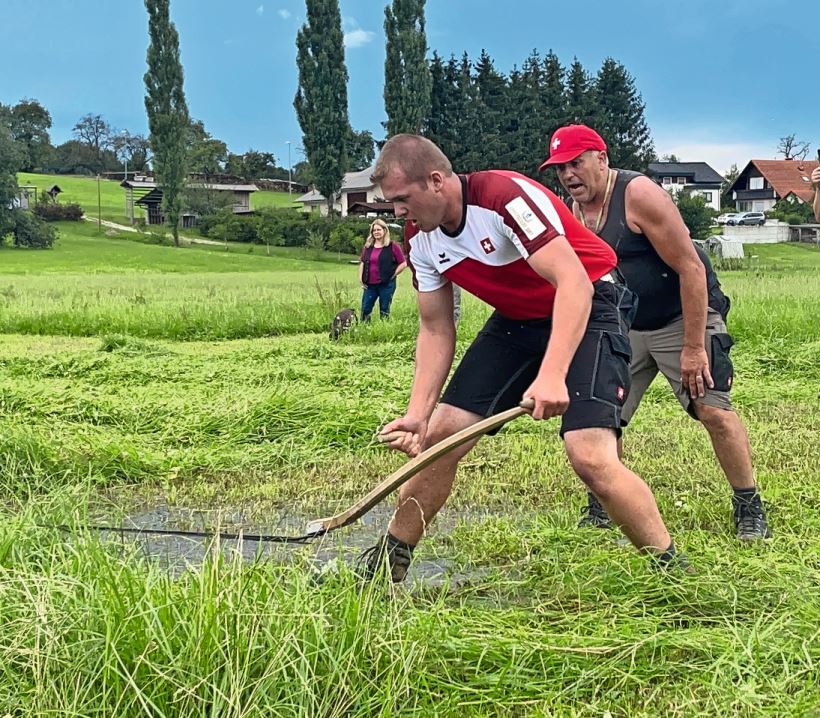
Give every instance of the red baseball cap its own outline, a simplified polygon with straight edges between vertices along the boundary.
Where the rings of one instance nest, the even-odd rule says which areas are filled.
[[[547,166],[566,163],[574,159],[587,150],[607,151],[607,146],[602,137],[594,130],[586,125],[576,124],[559,128],[553,133],[549,147],[550,152],[549,157],[539,166],[539,171],[543,171]]]

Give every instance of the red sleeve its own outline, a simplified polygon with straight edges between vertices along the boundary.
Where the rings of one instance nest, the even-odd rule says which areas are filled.
[[[401,248],[397,242],[391,242],[392,252],[393,250],[393,256],[395,260],[398,264],[404,263],[406,260]]]
[[[561,201],[547,189],[538,183],[517,173],[506,171],[484,171],[469,176],[469,199],[476,204],[491,209],[499,214],[506,227],[514,234],[519,251],[526,259],[557,236],[565,234],[564,228],[557,210],[553,203]]]
[[[412,283],[414,288],[418,290],[419,286],[415,268],[411,257],[411,239],[419,233],[418,226],[413,222],[409,220],[405,222],[403,234],[403,249],[406,260],[411,271]]]

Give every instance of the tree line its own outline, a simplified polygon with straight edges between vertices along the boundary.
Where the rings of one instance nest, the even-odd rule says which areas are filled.
[[[60,144],[52,144],[50,136],[52,121],[50,112],[36,99],[24,98],[14,105],[0,104],[0,122],[8,128],[19,149],[21,171],[89,175],[122,171],[149,172],[153,156],[150,140],[142,134],[115,128],[99,113],[86,113],[72,127],[72,139]],[[288,179],[288,170],[276,164],[277,160],[273,153],[252,149],[240,154],[231,152],[225,142],[210,135],[201,120],[191,119],[187,128],[185,142],[189,172],[205,175],[229,174],[252,180],[263,178]]]
[[[628,70],[618,61],[608,57],[593,75],[576,58],[566,67],[552,50],[542,56],[536,49],[508,74],[498,70],[486,49],[476,61],[465,54],[445,60],[435,50],[429,60],[425,28],[425,0],[394,0],[385,8],[384,33],[386,48],[384,91],[386,137],[403,132],[421,133],[437,143],[449,157],[457,171],[468,172],[495,167],[513,169],[557,187],[554,175],[538,176],[537,168],[546,155],[549,138],[554,129],[569,123],[586,123],[596,128],[607,141],[613,166],[644,171],[656,155],[644,112],[644,103]],[[298,91],[294,102],[304,137],[304,145],[317,188],[327,198],[339,191],[344,172],[352,167],[344,138],[349,131],[346,90],[347,76],[338,0],[306,0],[307,18],[297,38]]]

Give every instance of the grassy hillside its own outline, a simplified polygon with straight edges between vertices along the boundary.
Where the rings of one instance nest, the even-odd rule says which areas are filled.
[[[18,176],[18,184],[37,186],[38,192],[56,184],[64,191],[58,196],[61,202],[76,202],[83,207],[87,215],[96,218],[98,214],[98,183],[96,178],[71,175],[56,175],[25,173],[20,172]],[[124,224],[130,224],[126,212],[125,190],[119,184],[121,180],[99,180],[99,201],[102,219]],[[285,207],[289,205],[287,192],[276,192],[262,190],[251,195],[251,208],[272,207]],[[135,218],[144,217],[144,213],[139,206],[135,206],[134,211]]]

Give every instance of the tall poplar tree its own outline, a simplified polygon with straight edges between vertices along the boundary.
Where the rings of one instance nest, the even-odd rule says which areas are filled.
[[[348,116],[347,84],[348,76],[345,63],[342,27],[338,0],[306,0],[307,20],[297,34],[297,61],[299,84],[294,103],[303,136],[303,145],[313,173],[316,188],[326,198],[329,216],[333,210],[334,199],[340,190],[347,165],[346,150],[350,140],[350,128]]]
[[[432,82],[431,72],[426,59],[427,47],[424,10],[426,0],[393,0],[392,6],[386,6],[384,27],[386,39],[384,98],[387,121],[385,125],[388,136],[400,133],[419,133],[430,111]]]
[[[172,233],[175,245],[179,245],[179,226],[182,209],[186,171],[186,147],[188,127],[190,123],[183,85],[183,70],[180,60],[178,32],[170,19],[169,6],[171,0],[144,0],[149,18],[148,22],[150,42],[147,53],[148,70],[144,77],[146,89],[145,103],[148,119],[155,175],[163,193],[162,208],[166,221]]]

